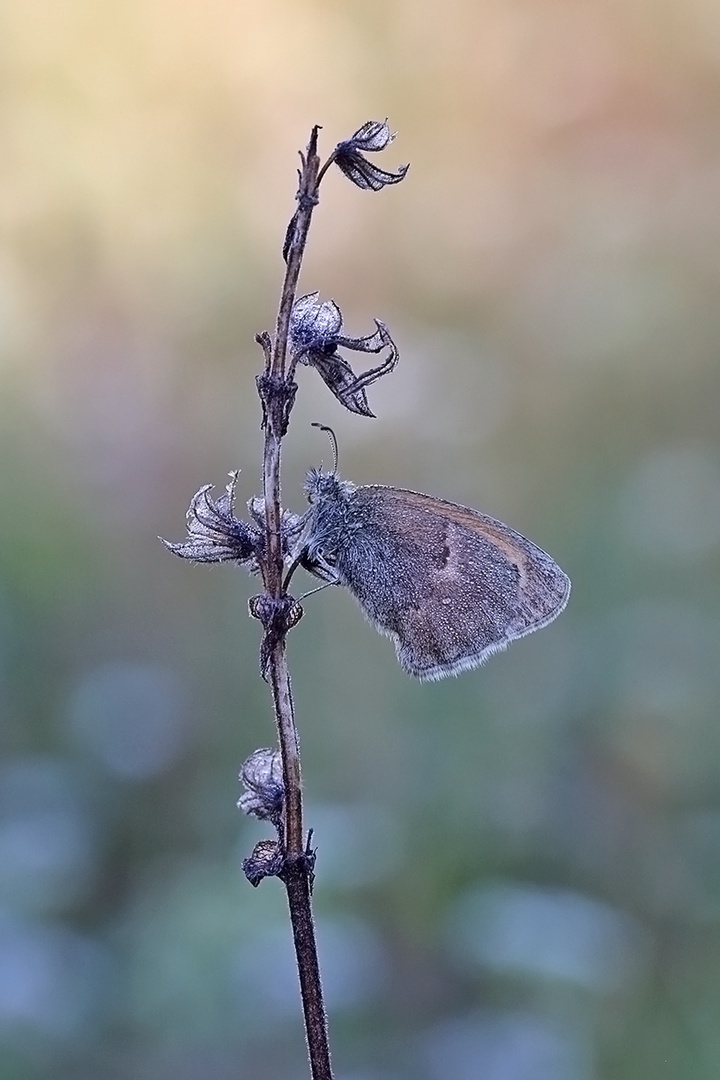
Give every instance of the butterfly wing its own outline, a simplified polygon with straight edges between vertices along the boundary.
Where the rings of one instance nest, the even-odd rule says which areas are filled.
[[[438,679],[476,666],[515,639],[547,625],[565,608],[570,590],[570,580],[545,552],[503,523],[471,509],[416,492],[381,486],[355,488],[348,511],[353,540],[339,549],[336,564],[341,581],[353,592],[373,625],[395,641],[399,662],[408,673],[421,679]]]

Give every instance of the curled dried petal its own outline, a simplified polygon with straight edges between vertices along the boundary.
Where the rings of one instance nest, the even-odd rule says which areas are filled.
[[[405,177],[410,165],[400,166],[397,171],[393,173],[375,166],[360,154],[349,154],[345,156],[336,158],[336,163],[345,176],[361,190],[379,191],[385,186],[398,183]]]
[[[370,417],[376,416],[370,408],[365,390],[357,387],[358,379],[349,363],[335,352],[329,356],[316,355],[313,365],[325,383],[340,403],[351,412]]]

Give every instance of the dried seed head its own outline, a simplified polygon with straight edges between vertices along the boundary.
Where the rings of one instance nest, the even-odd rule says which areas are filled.
[[[387,185],[399,183],[406,175],[409,165],[399,167],[397,172],[388,172],[371,163],[363,154],[370,152],[378,152],[384,150],[396,136],[390,132],[387,121],[369,121],[364,124],[348,139],[338,144],[334,153],[334,161],[346,177],[360,189],[378,191]]]
[[[339,402],[350,411],[365,416],[374,416],[369,406],[365,388],[392,370],[397,362],[399,354],[384,324],[376,320],[376,329],[373,334],[358,338],[352,338],[342,334],[343,318],[340,308],[333,300],[320,302],[318,291],[298,298],[294,305],[290,321],[289,344],[293,362],[314,367]],[[387,347],[388,355],[380,365],[357,376],[350,365],[337,351],[339,347],[362,353],[378,353]]]
[[[238,808],[247,814],[263,820],[269,820],[278,827],[281,819],[284,799],[284,788],[282,762],[279,751],[264,747],[255,751],[243,764],[239,777],[246,790],[237,803]]]
[[[181,558],[203,563],[234,562],[245,564],[253,573],[258,570],[258,555],[262,550],[263,536],[257,528],[238,519],[234,514],[235,493],[239,472],[233,472],[225,491],[216,501],[210,497],[214,485],[205,485],[193,496],[186,516],[187,524],[187,540],[176,544],[162,540],[166,547]]]
[[[247,504],[251,520],[248,524],[235,516],[235,494],[239,472],[233,472],[225,491],[216,501],[211,497],[212,485],[205,485],[193,496],[187,514],[187,539],[177,544],[160,538],[167,548],[181,558],[201,563],[235,562],[245,566],[252,573],[258,572],[259,564],[265,549],[265,503],[263,497],[253,497]],[[281,516],[281,543],[284,557],[291,552],[302,529],[302,517],[284,509]]]

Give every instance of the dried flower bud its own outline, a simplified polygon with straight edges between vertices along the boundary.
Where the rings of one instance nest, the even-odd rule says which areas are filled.
[[[334,153],[334,161],[346,177],[362,190],[380,191],[384,186],[400,182],[407,173],[409,165],[401,166],[395,173],[386,171],[371,163],[363,154],[370,152],[378,152],[384,150],[395,137],[390,131],[387,121],[368,121],[348,139],[338,144]]]
[[[284,796],[284,787],[281,754],[276,750],[265,748],[257,750],[244,761],[239,777],[246,790],[237,803],[238,808],[247,814],[263,820],[269,820],[278,827],[280,822],[283,808]]]
[[[298,356],[315,351],[324,351],[331,352],[336,348],[343,321],[342,313],[334,300],[318,303],[318,291],[300,297],[293,305],[290,322],[290,342],[293,354]]]
[[[293,308],[290,321],[289,343],[293,364],[301,363],[315,368],[338,401],[351,412],[372,417],[367,398],[365,388],[392,370],[397,362],[399,355],[386,327],[376,319],[376,332],[365,337],[353,338],[342,335],[343,316],[338,306],[333,300],[319,302],[319,293],[315,292],[299,298]],[[389,354],[382,364],[357,376],[349,364],[336,350],[340,347],[363,353],[377,353],[388,347]]]
[[[257,887],[263,878],[271,876],[276,876],[283,870],[284,858],[283,851],[278,841],[268,840],[261,840],[255,846],[251,855],[242,861],[242,869],[252,886]]]
[[[258,568],[257,555],[262,550],[263,536],[257,528],[238,519],[234,514],[235,492],[239,472],[233,472],[225,491],[216,502],[210,495],[214,485],[205,485],[193,496],[186,516],[188,536],[186,540],[176,544],[162,540],[166,547],[180,557],[196,562],[210,563],[221,562],[236,562],[247,565],[251,571],[256,572]]]

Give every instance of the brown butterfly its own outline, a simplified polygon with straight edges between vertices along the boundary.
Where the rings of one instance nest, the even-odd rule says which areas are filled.
[[[570,592],[570,580],[547,553],[501,522],[464,506],[416,492],[385,486],[356,486],[332,473],[314,469],[308,472],[304,489],[311,504],[303,520],[303,536],[297,560],[321,580],[347,586],[374,627],[394,640],[399,662],[408,673],[422,680],[435,680],[476,667],[512,641],[547,625],[565,608]]]

